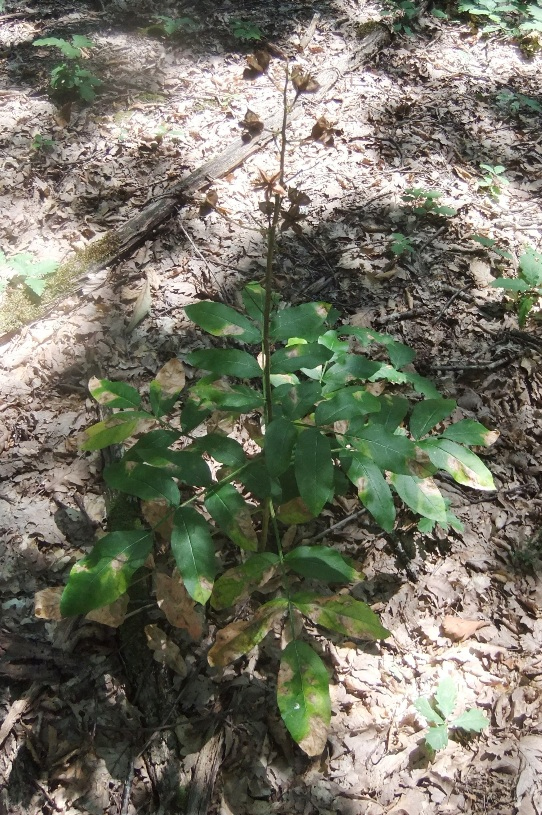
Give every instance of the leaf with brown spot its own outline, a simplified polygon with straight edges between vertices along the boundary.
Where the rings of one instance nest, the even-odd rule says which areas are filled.
[[[157,603],[165,615],[169,623],[175,627],[185,629],[194,640],[200,640],[203,630],[202,617],[195,607],[195,603],[187,592],[179,572],[175,570],[173,576],[158,572],[156,574],[156,591]]]
[[[489,623],[483,620],[470,620],[457,617],[450,615],[446,615],[443,619],[441,624],[442,634],[455,642],[462,642],[469,638],[479,629],[488,625]]]
[[[361,639],[373,641],[390,637],[390,632],[382,626],[378,617],[366,603],[357,600],[349,595],[336,595],[320,597],[309,592],[305,592],[292,596],[292,603],[315,624],[322,626],[347,636],[351,636]]]
[[[277,699],[280,713],[286,727],[294,739],[308,756],[319,756],[325,747],[331,714],[331,704],[329,692],[329,680],[326,666],[318,655],[305,643],[295,639],[283,650],[277,685]]]
[[[252,592],[266,583],[273,577],[277,569],[279,558],[275,553],[265,553],[253,554],[243,563],[224,572],[215,583],[210,600],[211,605],[218,610],[227,608],[240,601],[248,598]]]
[[[288,605],[287,599],[279,598],[262,605],[250,620],[233,622],[217,633],[215,644],[210,649],[208,655],[208,661],[211,666],[223,667],[251,650],[262,640],[278,620],[282,618],[286,612]]]
[[[129,603],[129,595],[126,593],[109,605],[95,609],[86,615],[86,619],[95,622],[114,628],[118,628],[125,620]]]

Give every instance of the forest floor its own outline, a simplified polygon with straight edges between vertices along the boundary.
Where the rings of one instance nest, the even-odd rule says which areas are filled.
[[[277,646],[271,637],[225,670],[208,667],[205,657],[217,623],[213,616],[200,642],[173,631],[188,666],[186,677],[157,664],[142,638],[141,615],[133,615],[119,630],[92,620],[55,621],[42,601],[34,614],[35,592],[63,585],[71,565],[88,550],[105,513],[101,455],[78,450],[77,434],[99,418],[86,386],[93,374],[144,386],[171,356],[182,357],[202,343],[184,315],[183,305],[208,297],[237,303],[242,283],[262,277],[266,256],[257,182],[278,169],[278,146],[273,140],[206,191],[189,198],[132,253],[114,267],[95,274],[42,319],[4,338],[0,355],[0,719],[0,813],[219,813],[223,815],[377,815],[481,813],[498,815],[542,813],[542,538],[542,393],[540,324],[531,318],[522,330],[491,279],[511,273],[525,246],[542,244],[542,116],[535,108],[510,103],[526,97],[542,104],[542,56],[526,59],[513,43],[483,39],[466,24],[422,16],[415,37],[395,36],[371,61],[344,72],[344,55],[356,56],[368,21],[382,17],[376,6],[353,0],[252,2],[40,3],[38,7],[14,0],[1,19],[0,246],[7,256],[25,252],[57,261],[118,225],[237,139],[248,108],[263,118],[280,110],[285,64],[273,49],[268,73],[246,77],[246,57],[254,48],[233,38],[231,21],[241,19],[259,26],[269,41],[314,77],[339,65],[335,84],[323,98],[304,93],[298,103],[304,112],[289,126],[286,180],[311,198],[300,230],[280,233],[276,278],[279,293],[292,304],[315,299],[331,302],[346,318],[391,334],[417,351],[415,368],[458,404],[453,419],[474,418],[501,435],[482,455],[495,478],[496,491],[479,493],[445,481],[441,486],[465,529],[422,536],[405,511],[393,536],[376,530],[349,500],[329,506],[322,518],[297,533],[308,541],[320,534],[360,562],[367,580],[352,592],[375,608],[393,637],[379,645],[321,638],[321,650],[332,673],[332,722],[323,757],[309,760],[290,740],[275,710]],[[57,108],[45,93],[51,53],[30,46],[38,36],[69,36],[85,33],[96,43],[87,62],[104,82],[94,104]],[[472,739],[455,738],[433,757],[424,748],[424,722],[412,705],[419,696],[431,696],[445,675],[458,687],[458,711],[477,706],[491,725]],[[410,188],[442,192],[438,204],[457,210],[455,215],[414,214],[403,194]],[[156,14],[190,18],[199,28],[174,38],[143,30]],[[482,186],[481,164],[504,167],[507,181],[493,198]],[[407,236],[413,251],[393,255],[393,233]],[[317,10],[321,16],[302,53],[298,47]],[[315,140],[312,126],[323,115],[331,123]],[[491,249],[472,239],[475,235],[496,241]]]

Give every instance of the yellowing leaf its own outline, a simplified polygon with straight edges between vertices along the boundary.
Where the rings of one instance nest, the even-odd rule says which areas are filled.
[[[239,621],[232,623],[217,633],[216,640],[208,654],[208,661],[211,666],[219,666],[223,667],[254,648],[266,635],[276,622],[285,614],[288,604],[286,599],[276,599],[260,607],[251,619],[247,621]]]
[[[277,685],[277,701],[282,718],[289,732],[305,753],[310,756],[320,755],[325,747],[331,714],[331,705],[329,693],[329,681],[326,668],[320,657],[305,643],[295,639],[283,650]]]

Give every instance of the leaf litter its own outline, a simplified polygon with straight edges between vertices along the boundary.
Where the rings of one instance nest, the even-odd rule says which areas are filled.
[[[291,201],[277,268],[277,287],[296,305],[310,293],[416,349],[416,371],[436,379],[445,396],[458,402],[452,418],[482,422],[501,437],[482,457],[496,480],[496,492],[476,497],[452,482],[438,483],[465,530],[421,537],[403,511],[400,540],[375,530],[353,505],[333,506],[318,533],[347,518],[326,537],[362,567],[367,579],[352,594],[375,609],[393,636],[381,647],[332,635],[322,656],[336,674],[331,689],[331,728],[321,761],[311,761],[296,751],[274,713],[273,671],[279,648],[269,636],[245,657],[220,671],[206,667],[205,653],[212,642],[195,608],[179,600],[180,583],[157,586],[165,616],[144,620],[156,652],[172,669],[157,666],[136,614],[114,633],[123,611],[100,621],[56,621],[60,587],[73,561],[87,553],[106,516],[99,454],[78,452],[75,437],[98,418],[87,396],[88,380],[104,375],[139,387],[173,359],[201,347],[201,339],[189,331],[181,307],[212,295],[235,305],[241,283],[262,275],[264,244],[255,219],[263,185],[274,193],[277,158],[273,143],[214,184],[217,198],[202,221],[199,200],[190,200],[140,249],[111,270],[97,274],[44,318],[3,341],[0,372],[1,677],[3,808],[8,812],[115,812],[126,788],[126,812],[178,805],[179,789],[189,789],[206,733],[218,726],[225,733],[222,763],[209,803],[209,813],[283,813],[540,813],[542,638],[540,511],[540,339],[532,324],[522,331],[490,282],[508,268],[503,257],[471,239],[478,234],[518,257],[527,243],[540,246],[539,118],[505,116],[494,101],[503,88],[540,98],[540,56],[524,61],[514,47],[423,16],[422,40],[397,37],[369,66],[339,76],[333,91],[322,101],[315,89],[321,69],[340,64],[345,48],[355,51],[364,25],[378,10],[344,1],[339,15],[328,3],[299,63],[298,90],[306,91],[303,117],[292,122],[287,158],[288,177],[305,197]],[[60,32],[65,25],[92,30],[105,85],[92,107],[58,111],[44,94],[29,93],[45,76],[35,53],[2,71],[2,249],[7,256],[30,251],[38,258],[59,261],[165,192],[173,181],[237,139],[241,121],[250,136],[262,112],[278,108],[283,61],[261,46],[246,60],[223,32],[237,4],[199,4],[182,11],[208,23],[198,36],[172,43],[114,26],[126,13],[116,1],[101,9],[49,10]],[[443,676],[453,676],[460,691],[458,713],[475,706],[491,718],[491,727],[471,742],[452,741],[429,763],[423,753],[423,724],[413,701],[433,694]],[[254,4],[254,22],[293,59],[314,10],[292,0],[272,10],[268,4]],[[2,43],[14,52],[45,32],[27,3],[2,23]],[[402,196],[413,187],[443,193],[438,203],[459,211],[451,218],[412,213]],[[495,201],[478,190],[481,163],[505,166],[510,183]],[[130,7],[143,28],[159,4],[138,3]],[[398,232],[408,237],[414,251],[395,256],[390,246]],[[185,371],[167,368],[164,375],[175,389]],[[33,149],[36,133],[52,140],[49,148]]]

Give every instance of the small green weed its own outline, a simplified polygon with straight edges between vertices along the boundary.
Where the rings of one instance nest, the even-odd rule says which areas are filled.
[[[481,181],[477,182],[478,189],[484,189],[492,198],[497,198],[503,193],[503,188],[507,186],[509,182],[504,175],[506,168],[501,165],[480,164],[481,170],[485,171]]]
[[[398,257],[404,254],[413,254],[414,248],[409,237],[399,232],[395,233],[392,233],[392,242],[390,248],[392,253]]]
[[[498,247],[497,242],[493,239],[478,234],[474,234],[471,239],[503,258],[509,260],[513,259],[511,253]]]
[[[78,97],[82,100],[89,102],[93,101],[96,95],[96,88],[103,84],[101,80],[89,70],[82,67],[80,61],[84,56],[84,50],[93,47],[94,43],[84,35],[73,35],[70,42],[61,38],[52,37],[37,39],[32,44],[37,47],[57,48],[68,61],[62,62],[51,68],[49,84],[52,94],[65,101]]]
[[[256,25],[246,21],[240,20],[232,20],[230,23],[231,32],[236,39],[243,41],[260,41],[263,36],[261,29]]]
[[[29,289],[32,293],[38,297],[42,295],[46,285],[45,277],[55,271],[58,265],[57,261],[47,260],[38,261],[31,253],[20,253],[9,258],[0,250],[0,293],[8,287],[20,283]]]
[[[403,193],[402,197],[405,202],[411,206],[413,214],[418,216],[422,216],[430,214],[447,217],[453,217],[458,213],[455,208],[440,205],[438,201],[442,196],[442,192],[425,190],[421,188],[409,188]]]
[[[533,307],[542,297],[542,255],[535,251],[531,246],[519,257],[518,278],[498,278],[492,282],[492,286],[506,290],[507,294],[514,300],[518,316],[518,321],[521,328],[525,325],[527,318]]]
[[[483,23],[481,30],[483,34],[500,33],[519,41],[521,46],[528,50],[535,51],[540,47],[536,35],[542,31],[542,9],[537,3],[527,4],[518,0],[462,0],[458,5],[458,12],[469,14],[473,21],[480,19]]]
[[[445,677],[440,682],[434,695],[431,699],[424,697],[419,697],[414,703],[415,708],[426,720],[429,725],[425,736],[425,744],[432,751],[437,751],[447,746],[449,738],[449,731],[456,731],[461,730],[470,733],[478,733],[489,726],[489,720],[478,708],[470,708],[458,716],[453,717],[457,705],[458,697],[457,689],[451,677]]]
[[[194,33],[200,30],[201,26],[197,21],[190,17],[184,17],[176,18],[164,15],[155,15],[154,19],[156,22],[141,30],[141,33],[169,38],[173,38],[180,35]]]
[[[495,98],[497,106],[506,113],[510,115],[526,114],[531,112],[538,113],[542,113],[542,107],[534,98],[508,90],[503,90],[497,94]]]
[[[35,133],[31,145],[31,149],[36,152],[48,152],[54,148],[55,144],[55,140],[49,137],[44,136],[39,133]]]

